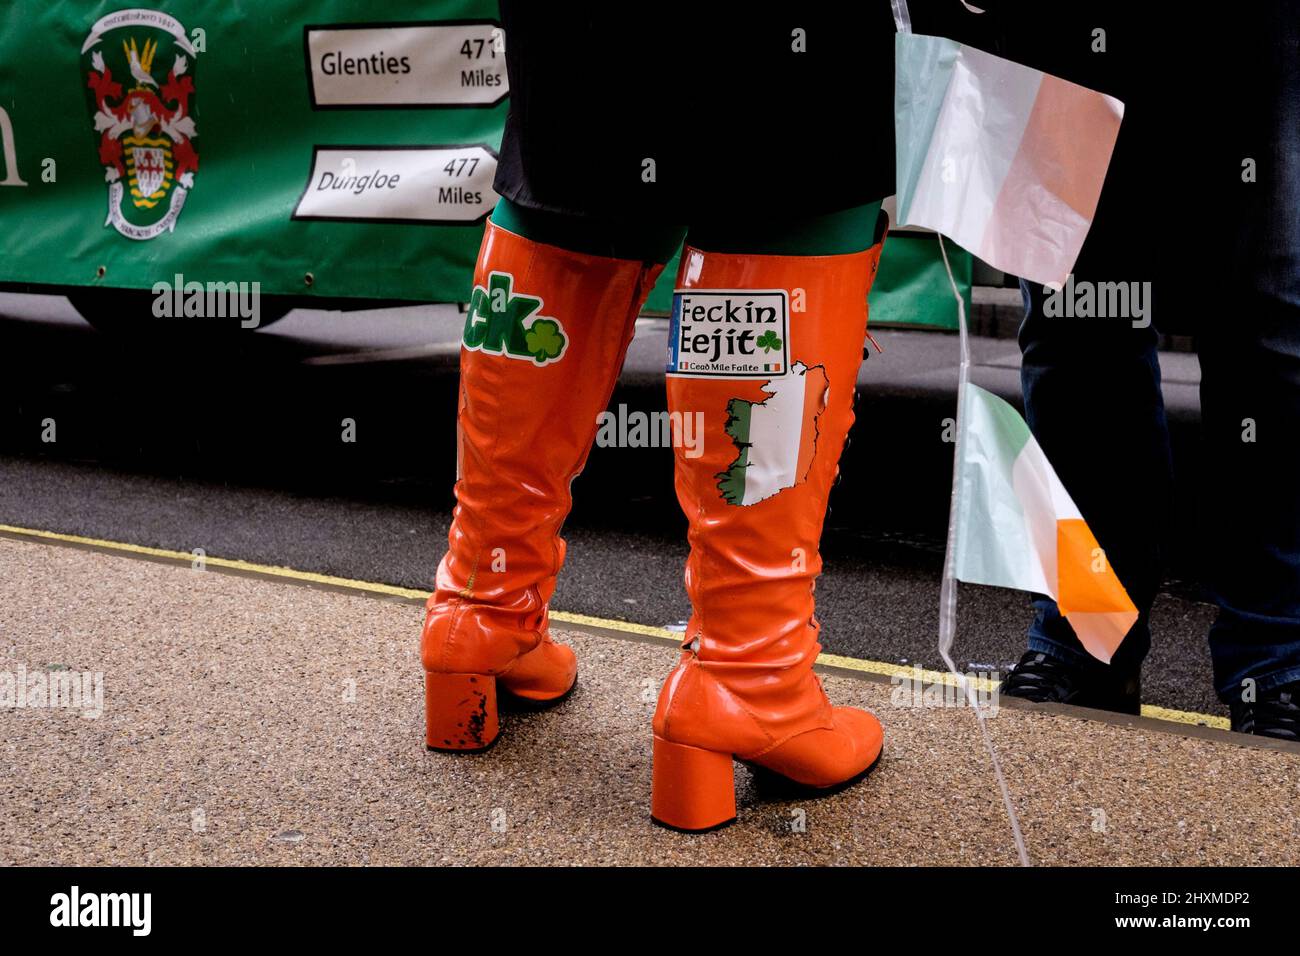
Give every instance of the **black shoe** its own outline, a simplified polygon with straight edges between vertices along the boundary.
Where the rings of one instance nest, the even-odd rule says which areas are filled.
[[[1293,682],[1264,693],[1254,702],[1230,703],[1231,729],[1237,732],[1292,741],[1300,741],[1300,682]]]
[[[1095,668],[1072,665],[1041,652],[1028,651],[1001,683],[1000,694],[1039,702],[1054,702],[1135,715],[1140,714],[1140,672],[1115,673],[1108,667],[1098,664]]]

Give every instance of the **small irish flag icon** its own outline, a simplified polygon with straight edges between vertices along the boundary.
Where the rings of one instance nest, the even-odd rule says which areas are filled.
[[[1023,590],[1051,595],[1088,653],[1107,663],[1138,617],[1138,612],[1094,536],[1023,420],[1008,403],[973,384],[967,384],[965,417],[957,478],[960,484],[954,575],[961,581]]]

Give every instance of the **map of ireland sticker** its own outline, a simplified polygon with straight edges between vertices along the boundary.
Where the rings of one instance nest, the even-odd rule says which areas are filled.
[[[768,398],[758,402],[735,398],[728,402],[726,432],[737,447],[738,456],[727,469],[717,475],[719,492],[729,504],[744,506],[756,504],[804,481],[815,457],[818,432],[818,420],[826,406],[829,384],[824,368],[820,365],[809,367],[797,361],[787,376],[772,380],[761,388]]]

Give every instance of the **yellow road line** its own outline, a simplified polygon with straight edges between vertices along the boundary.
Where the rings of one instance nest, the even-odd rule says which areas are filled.
[[[652,637],[678,644],[681,640],[683,635],[665,628],[569,612],[551,611],[548,615],[552,621],[618,631]]]
[[[203,555],[202,560],[205,566],[236,570],[379,594],[424,600],[429,596],[429,592],[373,582],[368,582],[282,567]],[[192,564],[200,559],[195,553],[169,550],[118,542],[0,524],[0,532],[22,536],[186,562]]]
[[[283,567],[203,555],[202,560],[207,567],[221,568],[363,592],[422,601],[430,597],[427,591],[352,579]],[[0,524],[0,531],[10,535],[96,548],[193,564],[199,558],[195,553],[177,551]],[[549,616],[554,622],[585,626],[655,638],[676,644],[681,641],[682,635],[664,628],[569,612],[552,611]],[[896,675],[916,679],[919,669],[910,666],[824,653],[817,658],[821,665],[890,677]],[[1203,725],[1220,729],[1229,729],[1229,721],[1222,717],[1143,704],[1141,713],[1143,717],[1190,725]],[[942,683],[956,685],[956,678],[950,673],[921,668],[918,678],[926,684]],[[995,682],[977,676],[972,683],[981,691],[992,692]]]
[[[1228,718],[1172,709],[1153,705],[1142,705],[1141,716],[1154,719],[1192,725],[1204,724],[1209,727],[1225,730],[1230,730],[1230,722]]]

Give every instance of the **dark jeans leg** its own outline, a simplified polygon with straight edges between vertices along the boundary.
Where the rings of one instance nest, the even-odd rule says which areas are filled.
[[[1042,286],[1021,282],[1027,310],[1019,335],[1022,358],[1021,376],[1027,422],[1141,614],[1111,663],[1127,671],[1138,668],[1150,647],[1149,613],[1161,576],[1160,544],[1165,530],[1172,475],[1154,327],[1136,328],[1125,318],[1077,319],[1044,315]],[[1096,666],[1050,598],[1035,597],[1036,617],[1029,630],[1029,648],[1082,666]]]
[[[1250,680],[1258,692],[1300,679],[1300,54],[1300,1],[1282,0],[1260,6],[1264,19],[1245,41],[1253,93],[1233,119],[1231,142],[1257,163],[1257,182],[1236,185],[1222,207],[1228,228],[1222,251],[1224,279],[1215,285],[1214,310],[1200,336],[1203,416],[1206,440],[1206,532],[1208,581],[1221,609],[1210,635],[1216,690],[1225,703],[1240,699]]]

